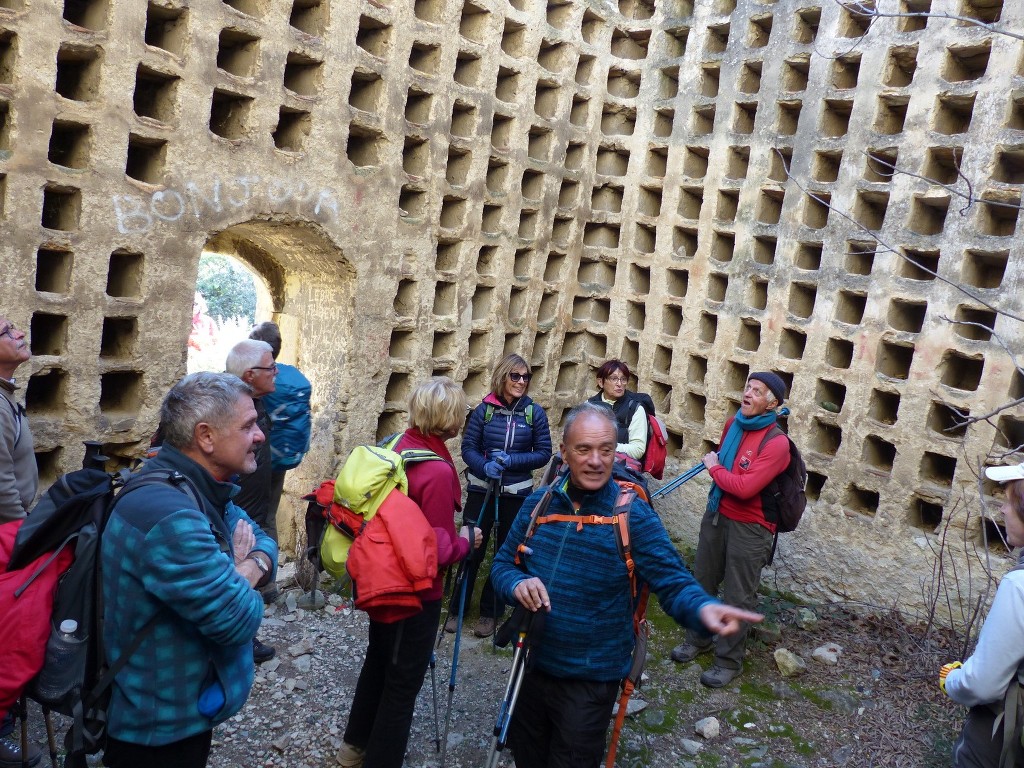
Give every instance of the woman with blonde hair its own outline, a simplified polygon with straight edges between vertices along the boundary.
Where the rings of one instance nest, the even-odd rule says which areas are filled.
[[[939,676],[939,686],[951,699],[970,708],[961,734],[954,745],[953,764],[955,768],[1019,768],[1024,767],[1024,749],[1021,744],[1024,694],[1020,681],[1024,675],[1024,554],[1015,567],[1002,577],[973,653],[963,664],[955,662],[942,666]],[[1024,546],[1024,464],[985,468],[988,479],[1005,484],[1005,500],[1002,506],[1007,543],[1014,548]]]
[[[464,521],[477,521],[481,527],[484,545],[471,556],[467,571],[466,595],[472,595],[477,574],[486,549],[486,543],[497,518],[496,547],[500,549],[523,502],[533,489],[532,471],[548,464],[553,448],[546,413],[527,394],[532,375],[529,364],[519,354],[507,354],[496,365],[491,378],[491,391],[470,414],[461,446],[462,457],[467,466],[467,498]],[[473,630],[477,637],[486,637],[492,634],[506,607],[504,603],[498,604],[489,573],[479,603],[479,620]],[[457,611],[453,611],[444,628],[451,633],[457,629]]]
[[[464,527],[456,534],[453,517],[460,508],[461,490],[458,475],[445,441],[457,436],[465,420],[466,400],[463,390],[448,377],[435,377],[416,385],[409,402],[409,427],[392,448],[397,452],[409,449],[427,449],[441,459],[409,463],[406,468],[409,497],[417,503],[436,533],[439,571],[431,587],[421,594],[422,612],[395,622],[370,621],[368,645],[356,688],[342,746],[337,755],[337,763],[345,768],[399,768],[403,764],[416,699],[427,671],[441,615],[444,568],[465,558],[482,541],[479,529]]]

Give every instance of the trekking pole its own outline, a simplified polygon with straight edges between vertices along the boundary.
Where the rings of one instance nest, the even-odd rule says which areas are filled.
[[[43,715],[47,736],[47,742],[51,764],[53,768],[57,768],[58,764],[58,754],[51,713],[49,709],[43,708]]]
[[[527,648],[526,640],[535,617],[536,612],[527,612],[518,630],[510,673],[493,731],[492,743],[485,764],[486,768],[495,768],[506,743],[512,716],[525,673]]]
[[[439,724],[439,719],[438,700],[436,678],[436,655],[432,649],[429,665],[430,669],[435,734],[435,750],[440,753],[441,747]]]
[[[456,603],[457,596],[460,592],[462,583],[465,579],[467,574],[467,562],[473,555],[473,542],[471,541],[471,553],[459,563],[449,599],[448,610],[439,629],[437,641],[434,648],[439,648],[445,633],[444,628],[452,614],[452,610]],[[456,611],[459,623],[456,632],[461,635],[461,625],[464,609],[464,605],[460,603]],[[489,483],[481,509],[481,514],[486,507],[490,497],[492,487]],[[466,520],[466,524],[472,529],[478,527],[479,520]],[[451,573],[449,569],[448,573],[449,577]]]
[[[466,601],[467,563],[473,555],[473,541],[471,541],[471,552],[460,562],[454,585],[445,624],[450,616],[453,602],[457,599],[457,622],[448,690],[448,697],[441,744],[440,767],[444,767],[447,748],[447,740],[452,711],[452,706],[455,688],[459,654],[461,645],[461,633]],[[490,483],[481,510],[485,509],[494,485]],[[444,624],[442,624],[438,635],[437,648],[444,636]],[[477,528],[477,521],[468,521],[467,523],[471,529]]]
[[[466,579],[463,572],[456,582],[459,602],[458,621],[455,637],[448,689],[448,695],[443,732],[441,739],[440,766],[444,768],[447,748],[448,735],[452,711],[454,693],[456,686],[456,677],[461,641],[461,628],[465,601]]]
[[[651,494],[651,500],[667,495],[691,479],[699,474],[706,468],[702,461],[678,477],[667,483]]]
[[[500,508],[499,508],[501,484],[500,479],[491,481],[495,485],[494,498],[494,505],[492,531],[492,554],[491,569],[493,569],[498,549],[498,535],[500,524],[499,520]],[[496,627],[498,615],[498,596],[492,581],[492,618],[495,622],[495,630],[491,635],[491,641],[492,653],[497,653],[496,636]],[[489,570],[487,580],[491,579]]]

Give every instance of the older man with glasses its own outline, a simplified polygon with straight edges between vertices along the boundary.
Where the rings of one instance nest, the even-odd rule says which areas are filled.
[[[255,471],[239,479],[240,492],[233,500],[266,533],[277,543],[276,514],[271,514],[272,480],[271,434],[272,422],[263,402],[263,396],[274,392],[277,369],[271,345],[264,341],[247,339],[237,343],[229,352],[225,364],[226,372],[236,375],[249,386],[257,414],[257,425],[267,438],[257,449]],[[254,638],[254,659],[258,663],[272,659],[276,650]],[[277,586],[271,582],[263,591],[265,602],[273,599]]]
[[[25,517],[35,499],[38,489],[38,473],[34,453],[33,439],[26,416],[25,408],[15,397],[17,386],[14,375],[18,367],[32,358],[25,333],[4,317],[0,317],[0,523],[11,522]],[[23,766],[20,746],[11,740],[0,739],[0,768]],[[41,761],[41,751],[34,745],[29,745],[24,765],[33,766]],[[0,721],[0,735],[7,736],[13,729],[13,719],[9,717]]]

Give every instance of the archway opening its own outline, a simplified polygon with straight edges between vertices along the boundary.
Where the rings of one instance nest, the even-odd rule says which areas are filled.
[[[205,249],[200,257],[193,306],[192,325],[188,341],[187,372],[223,370],[227,353],[239,341],[247,337],[257,319],[270,319],[272,305],[269,288],[262,275],[232,253],[221,253]]]
[[[318,224],[299,220],[260,220],[242,223],[211,235],[203,246],[203,257],[217,256],[233,269],[238,282],[251,279],[255,297],[252,322],[275,321],[282,333],[282,349],[277,361],[296,366],[311,381],[313,422],[311,447],[300,466],[288,472],[277,521],[281,553],[294,553],[305,506],[300,497],[334,472],[336,461],[334,446],[345,430],[347,398],[340,390],[337,372],[345,367],[352,341],[350,335],[355,289],[355,270],[342,251]],[[218,345],[219,359],[211,361],[215,370],[223,370],[224,359],[234,342],[247,337],[252,324],[246,315],[244,321],[231,321]]]

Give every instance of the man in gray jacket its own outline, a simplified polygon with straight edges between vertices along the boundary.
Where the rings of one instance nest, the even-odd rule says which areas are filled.
[[[34,455],[32,435],[25,414],[25,408],[16,401],[15,394],[17,386],[14,378],[15,370],[32,356],[23,331],[19,330],[6,318],[0,316],[0,524],[25,517],[36,496],[38,485],[38,475]]]
[[[33,442],[24,407],[14,398],[17,386],[14,376],[16,369],[31,358],[25,332],[18,329],[5,317],[0,316],[0,524],[24,518],[35,499],[38,488],[38,473],[34,455]],[[0,738],[0,768],[14,767],[23,765],[20,745],[6,738]],[[41,751],[34,745],[28,745],[26,764],[33,767],[41,761]],[[0,721],[0,737],[6,737],[13,729],[13,718],[9,717]]]

